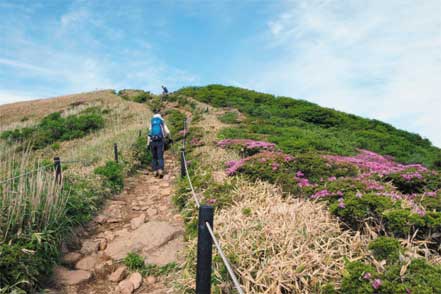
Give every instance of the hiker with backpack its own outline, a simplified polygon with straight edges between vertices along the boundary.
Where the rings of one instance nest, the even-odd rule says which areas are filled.
[[[147,143],[152,153],[152,167],[154,176],[158,176],[162,178],[164,174],[164,154],[166,138],[170,136],[170,132],[167,126],[158,109],[154,109],[154,114],[151,120],[148,137],[148,141]]]

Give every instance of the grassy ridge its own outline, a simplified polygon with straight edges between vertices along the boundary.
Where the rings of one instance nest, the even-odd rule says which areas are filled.
[[[252,138],[257,134],[265,137],[279,146],[286,152],[293,153],[301,151],[322,151],[345,155],[353,154],[357,148],[369,149],[384,155],[394,156],[398,161],[408,163],[422,163],[432,167],[441,168],[441,150],[433,146],[429,140],[423,138],[419,135],[400,130],[380,121],[363,118],[320,106],[303,100],[298,100],[287,97],[280,97],[235,87],[219,85],[211,85],[203,87],[189,87],[178,90],[175,94],[188,96],[217,107],[234,107],[249,116],[249,121],[238,130],[228,133],[227,137]]]

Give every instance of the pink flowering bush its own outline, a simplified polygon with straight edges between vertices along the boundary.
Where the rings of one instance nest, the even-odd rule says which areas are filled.
[[[228,162],[226,171],[229,176],[240,173],[245,175],[252,180],[261,179],[277,184],[285,191],[297,196],[303,196],[315,201],[326,201],[332,213],[354,230],[364,229],[366,222],[380,233],[386,232],[401,237],[417,232],[416,237],[420,239],[431,239],[436,242],[439,238],[436,233],[441,233],[441,197],[437,193],[441,190],[439,177],[438,173],[429,170],[421,165],[405,165],[394,162],[391,157],[382,156],[362,149],[360,154],[352,157],[334,156],[322,156],[306,153],[293,156],[274,150],[275,146],[262,141],[242,140],[236,140],[219,141],[219,146],[240,146],[244,148],[252,146],[254,154],[232,162]]]
[[[327,159],[333,162],[338,162],[354,164],[355,165],[364,171],[369,173],[373,173],[381,175],[385,175],[393,173],[398,173],[407,170],[411,168],[418,172],[426,172],[429,170],[421,164],[415,164],[407,165],[398,163],[394,161],[392,157],[388,156],[383,156],[371,151],[360,149],[358,155],[350,157],[346,156],[329,155],[323,156]]]
[[[259,141],[248,139],[225,139],[218,142],[216,146],[223,148],[232,148],[238,150],[242,152],[244,156],[250,156],[264,150],[269,151],[275,151],[275,144],[263,141]]]

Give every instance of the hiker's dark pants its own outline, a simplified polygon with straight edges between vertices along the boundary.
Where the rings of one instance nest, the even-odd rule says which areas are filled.
[[[156,141],[152,141],[150,146],[152,154],[153,159],[152,160],[152,167],[153,171],[156,171],[160,169],[164,170],[164,150],[165,144],[164,139]]]

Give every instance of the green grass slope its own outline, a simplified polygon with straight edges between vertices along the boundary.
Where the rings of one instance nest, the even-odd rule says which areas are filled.
[[[240,128],[229,132],[226,137],[249,138],[254,138],[257,134],[276,144],[288,153],[311,151],[316,151],[346,155],[354,154],[357,148],[367,149],[381,154],[394,156],[396,160],[405,163],[421,163],[434,168],[441,168],[441,149],[434,147],[428,139],[424,139],[420,135],[397,129],[386,123],[377,120],[364,118],[327,108],[302,100],[276,96],[231,86],[215,85],[210,85],[202,87],[188,87],[180,89],[176,94],[188,96],[217,107],[234,107],[248,116],[249,121]]]

